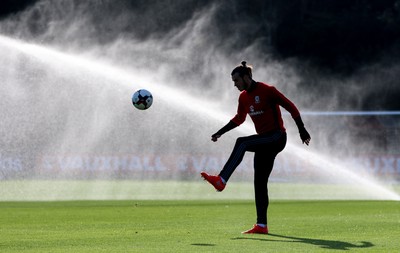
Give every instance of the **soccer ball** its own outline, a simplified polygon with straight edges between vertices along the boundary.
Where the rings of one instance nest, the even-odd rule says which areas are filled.
[[[144,110],[148,109],[152,104],[153,100],[153,96],[152,95],[148,90],[144,89],[140,89],[133,93],[132,98],[132,102],[133,104],[137,109]]]

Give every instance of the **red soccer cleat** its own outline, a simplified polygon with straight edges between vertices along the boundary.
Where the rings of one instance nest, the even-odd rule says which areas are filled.
[[[242,232],[242,234],[268,234],[268,227],[266,226],[267,227],[262,227],[256,224],[255,224],[252,229],[245,231]]]
[[[221,191],[224,190],[225,186],[225,185],[222,180],[220,176],[216,176],[210,175],[205,172],[201,172],[201,176],[212,185],[214,186],[214,187],[217,191]]]

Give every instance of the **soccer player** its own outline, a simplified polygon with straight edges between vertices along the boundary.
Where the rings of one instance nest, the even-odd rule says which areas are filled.
[[[223,191],[230,177],[242,160],[246,151],[254,152],[254,179],[255,201],[257,217],[257,221],[253,228],[241,233],[256,234],[268,234],[267,219],[267,211],[269,203],[268,188],[268,180],[271,173],[276,155],[284,149],[287,140],[287,136],[281,115],[280,106],[284,108],[290,113],[298,128],[302,142],[309,146],[311,138],[304,126],[299,111],[293,102],[292,102],[273,86],[261,82],[257,82],[252,79],[252,67],[247,65],[244,60],[239,66],[235,67],[231,73],[232,80],[237,88],[240,92],[238,103],[237,114],[221,129],[211,136],[211,140],[215,142],[225,133],[235,128],[244,122],[248,113],[254,123],[257,134],[238,138],[230,156],[223,168],[218,175],[210,175],[205,172],[201,172],[201,176],[211,184],[212,184],[217,191]]]

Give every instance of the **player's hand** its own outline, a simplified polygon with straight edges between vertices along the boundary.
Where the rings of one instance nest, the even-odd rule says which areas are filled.
[[[219,137],[220,139],[221,135],[215,134],[214,133],[211,137],[211,139],[214,143],[215,142],[218,140]]]
[[[311,139],[310,135],[304,127],[299,130],[301,141],[302,139],[303,144],[309,145]]]

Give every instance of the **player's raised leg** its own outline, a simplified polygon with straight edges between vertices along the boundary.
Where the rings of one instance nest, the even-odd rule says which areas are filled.
[[[221,176],[217,175],[219,176],[210,175],[203,171],[202,173],[201,171],[201,176],[212,185],[214,186],[214,187],[217,191],[221,191],[225,189],[226,183],[225,181]]]

